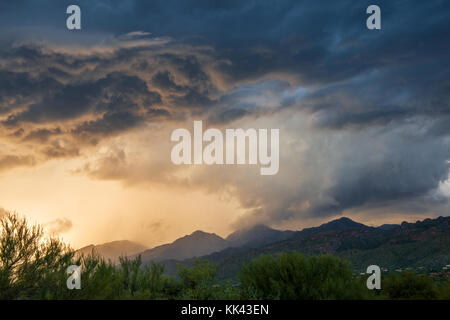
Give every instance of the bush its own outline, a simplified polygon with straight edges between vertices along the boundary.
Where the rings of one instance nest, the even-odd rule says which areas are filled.
[[[7,213],[0,216],[0,299],[240,299],[356,299],[371,298],[408,299],[450,299],[450,280],[444,279],[436,283],[425,275],[419,275],[412,272],[392,274],[382,278],[382,292],[372,292],[365,287],[365,277],[355,278],[348,262],[328,255],[306,257],[296,252],[282,254],[276,257],[263,255],[242,267],[239,275],[240,283],[217,282],[217,267],[207,261],[196,260],[192,267],[178,267],[178,278],[164,276],[164,265],[152,262],[143,267],[140,255],[136,259],[119,258],[119,266],[94,254],[86,256],[76,257],[75,252],[56,238],[43,239],[43,229],[38,226],[29,226],[26,220],[13,213]],[[66,284],[67,277],[66,270],[69,265],[78,265],[82,267],[81,290],[68,290]]]
[[[426,275],[417,273],[410,271],[389,274],[382,282],[382,292],[390,299],[438,299],[438,292],[432,280]]]
[[[444,281],[438,289],[438,299],[446,300],[450,300],[450,279],[448,278]]]
[[[213,285],[217,272],[217,267],[212,265],[208,261],[204,261],[196,260],[193,267],[178,266],[178,273],[181,283],[183,294],[181,298],[186,299],[199,299],[204,300],[209,299],[213,299],[214,295],[214,289]]]
[[[299,253],[294,252],[292,253],[284,253],[277,257],[267,255],[263,255],[255,259],[248,264],[243,266],[241,270],[240,277],[242,293],[243,298],[259,299],[360,299],[365,297],[368,291],[361,282],[354,278],[351,266],[345,261],[329,255],[306,257]]]
[[[180,286],[174,279],[169,279],[163,275],[164,268],[161,264],[152,263],[142,268],[140,255],[136,259],[120,258],[120,265],[116,266],[111,261],[107,261],[95,254],[80,257],[76,257],[75,252],[56,238],[44,239],[42,227],[38,226],[29,226],[25,218],[20,218],[17,214],[7,212],[0,217],[0,299],[145,299],[163,299],[172,298],[178,295]],[[82,270],[80,290],[68,290],[66,285],[67,277],[66,268],[71,265],[80,265]]]
[[[26,220],[13,213],[5,212],[0,220],[0,299],[25,299],[44,298],[48,296],[51,292],[60,290],[60,284],[65,283],[65,270],[72,262],[74,256],[74,252],[64,244],[55,238],[43,239],[43,229],[39,226],[35,226],[29,227]]]

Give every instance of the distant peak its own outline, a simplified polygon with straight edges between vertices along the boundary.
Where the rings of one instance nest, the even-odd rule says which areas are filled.
[[[82,247],[76,250],[80,250],[93,248],[96,246],[93,244],[89,244],[89,245]]]
[[[241,229],[242,230],[246,231],[255,230],[273,230],[273,229],[266,225],[262,224],[257,224]]]
[[[345,222],[356,223],[355,221],[347,217],[343,217],[339,218],[331,221],[338,221]]]
[[[208,233],[201,230],[197,230],[193,232],[189,235],[192,236],[204,236],[213,235],[212,233]]]
[[[357,222],[347,217],[342,217],[330,221],[326,223],[325,224],[325,225],[330,224],[336,224],[336,223],[348,225],[356,225],[363,226],[363,224]]]
[[[201,230],[196,230],[190,234],[186,235],[183,237],[179,238],[176,240],[174,241],[193,239],[219,239],[223,240],[222,238],[214,233],[211,233],[205,232]]]
[[[318,227],[305,228],[301,231],[308,234],[321,232],[340,231],[355,229],[366,229],[370,227],[360,223],[356,222],[351,219],[347,217],[341,217],[322,224]]]

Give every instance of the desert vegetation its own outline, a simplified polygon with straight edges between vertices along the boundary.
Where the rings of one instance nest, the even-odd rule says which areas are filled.
[[[6,212],[0,218],[0,299],[310,299],[450,299],[450,283],[449,279],[434,280],[426,275],[412,272],[394,273],[383,276],[381,290],[367,290],[365,283],[365,277],[356,275],[347,261],[330,255],[306,256],[294,251],[275,255],[262,255],[241,266],[238,281],[228,281],[217,278],[217,266],[209,262],[198,260],[191,266],[179,266],[177,276],[165,276],[163,265],[153,262],[143,264],[139,255],[133,259],[122,257],[117,264],[95,255],[86,255],[78,256],[75,251],[58,239],[45,237],[42,227],[29,225],[26,219],[15,213]],[[68,290],[66,283],[68,276],[66,272],[69,265],[81,265],[81,289]]]

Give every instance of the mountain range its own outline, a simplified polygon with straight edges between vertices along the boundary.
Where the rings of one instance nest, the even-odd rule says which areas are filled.
[[[213,233],[208,233],[201,231],[196,231],[191,234],[180,238],[169,244],[164,244],[148,250],[146,250],[140,253],[143,263],[147,263],[150,261],[161,261],[169,259],[173,259],[182,260],[194,257],[204,256],[213,252],[220,251],[230,246],[226,240]]]
[[[177,239],[171,243],[160,245],[153,248],[147,248],[134,242],[128,241],[115,241],[98,245],[89,245],[78,250],[78,254],[90,254],[93,252],[105,258],[117,262],[120,256],[136,257],[139,253],[144,264],[150,261],[157,262],[167,260],[183,260],[195,257],[200,257],[229,248],[237,247],[248,248],[252,248],[287,239],[296,233],[296,231],[282,231],[270,228],[263,225],[257,225],[250,228],[242,229],[232,233],[225,239],[213,233],[209,233],[198,230],[190,234]]]
[[[113,262],[117,262],[120,256],[131,256],[142,252],[148,248],[138,243],[126,240],[121,240],[119,241],[114,241],[98,245],[94,245],[92,244],[84,247],[77,250],[77,254],[82,255],[96,254],[101,256],[107,260],[112,260]]]
[[[197,258],[209,261],[218,265],[219,276],[225,278],[231,278],[236,276],[242,264],[262,254],[269,254],[276,255],[282,252],[295,250],[307,254],[320,254],[329,253],[350,261],[356,271],[364,271],[370,264],[375,264],[385,269],[411,268],[438,269],[445,265],[450,263],[450,217],[442,217],[409,223],[383,225],[378,227],[370,227],[347,218],[343,217],[318,226],[297,231],[281,231],[262,225],[258,225],[248,228],[237,230],[224,239],[215,234],[197,231],[178,239],[173,242],[150,249],[143,249],[139,251],[139,246],[133,246],[131,242],[123,242],[127,250],[118,248],[122,242],[114,242],[96,246],[90,246],[80,249],[84,253],[88,248],[111,260],[117,260],[116,254],[127,252],[129,256],[134,257],[140,253],[144,265],[152,260],[164,264],[166,274],[176,274],[177,265],[192,265]],[[108,248],[114,246],[114,250]]]

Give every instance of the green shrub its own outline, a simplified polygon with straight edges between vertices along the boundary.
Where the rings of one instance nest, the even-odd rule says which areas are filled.
[[[218,267],[206,261],[196,261],[192,267],[178,267],[178,277],[169,277],[164,275],[164,265],[152,262],[143,266],[140,255],[134,259],[120,258],[118,266],[94,254],[78,257],[73,250],[57,239],[44,239],[42,228],[38,226],[29,226],[26,220],[13,213],[5,213],[0,218],[0,299],[241,299],[361,299],[366,298],[411,299],[450,299],[450,280],[440,278],[440,281],[434,281],[425,275],[419,275],[412,272],[392,274],[382,278],[382,292],[371,291],[366,288],[365,277],[355,277],[348,262],[329,255],[306,257],[296,252],[282,254],[276,257],[263,255],[247,264],[242,266],[239,278],[241,283],[219,282],[216,277]],[[77,265],[82,267],[81,290],[68,290],[66,285],[67,277],[66,270],[69,265]]]
[[[450,279],[447,278],[446,281],[444,281],[438,289],[438,299],[446,300],[450,300]]]
[[[382,284],[382,292],[390,299],[438,299],[438,292],[434,283],[427,275],[417,273],[409,271],[398,273],[392,273],[383,279]]]
[[[179,267],[178,271],[178,275],[180,279],[183,293],[181,297],[183,299],[201,299],[199,300],[213,299],[215,295],[215,289],[214,282],[216,277],[217,271],[217,266],[212,265],[208,261],[204,261],[196,260],[193,267]]]
[[[360,299],[366,296],[368,290],[358,280],[354,278],[351,266],[345,261],[334,257],[330,255],[326,255],[306,257],[301,254],[296,252],[284,253],[277,257],[267,255],[263,255],[247,264],[242,267],[240,277],[243,298],[258,299]]]
[[[47,240],[43,239],[43,229],[39,226],[28,226],[26,219],[20,217],[14,213],[7,212],[0,218],[0,299],[27,299],[42,298],[46,297],[54,291],[60,290],[60,284],[65,283],[64,272],[74,259],[74,252],[68,247],[57,239],[51,238]]]

